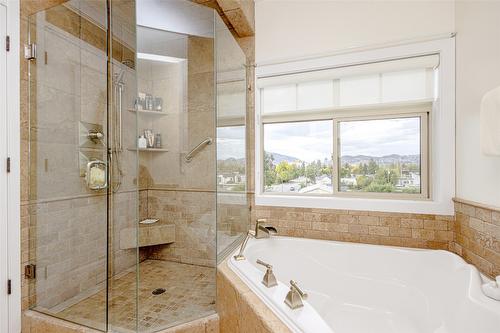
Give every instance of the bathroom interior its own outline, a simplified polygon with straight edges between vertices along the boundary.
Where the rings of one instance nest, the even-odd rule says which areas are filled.
[[[0,155],[8,160],[7,172],[0,179],[2,205],[0,263],[9,290],[0,299],[0,333],[135,333],[246,333],[255,332],[346,333],[496,333],[500,331],[500,119],[500,1],[445,0],[441,1],[225,0],[0,0],[1,33],[9,34],[6,51],[0,51],[0,69],[7,73],[0,82],[2,119]]]

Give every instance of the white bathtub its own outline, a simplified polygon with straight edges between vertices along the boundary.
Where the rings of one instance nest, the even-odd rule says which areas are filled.
[[[421,250],[340,242],[278,237],[268,239],[250,240],[245,251],[246,260],[236,261],[232,256],[227,264],[272,310],[293,332],[319,333],[324,332],[348,333],[500,333],[500,303],[485,296],[481,290],[481,277],[476,268],[450,252],[433,250]],[[283,303],[292,278],[309,296],[303,308],[291,310]],[[256,264],[257,258],[272,264],[279,284],[272,288],[267,288],[260,282],[266,269]]]

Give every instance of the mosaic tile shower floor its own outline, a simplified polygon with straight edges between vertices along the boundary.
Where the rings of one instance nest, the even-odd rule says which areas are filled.
[[[140,263],[138,299],[139,332],[153,332],[207,315],[215,311],[215,268],[184,264],[174,262],[155,260],[147,260]],[[136,328],[136,289],[136,276],[135,271],[126,274],[113,281],[110,287],[108,316],[110,329],[117,332],[135,332]],[[103,290],[56,314],[58,317],[93,327],[102,328],[105,318],[104,312],[95,309],[103,309],[105,305],[105,290]],[[159,295],[153,295],[152,291],[158,288],[162,288],[166,291]]]

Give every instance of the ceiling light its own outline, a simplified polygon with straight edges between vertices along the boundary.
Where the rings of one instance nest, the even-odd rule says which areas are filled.
[[[183,58],[172,57],[146,53],[137,53],[137,58],[140,59],[170,63],[177,63],[187,60]]]

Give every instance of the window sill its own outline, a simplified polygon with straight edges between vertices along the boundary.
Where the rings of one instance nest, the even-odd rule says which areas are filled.
[[[313,196],[257,194],[255,198],[255,204],[261,206],[295,207],[325,209],[332,209],[349,210],[406,213],[423,214],[454,215],[454,207],[452,199],[446,200],[411,200],[385,199],[342,197],[329,197]]]

